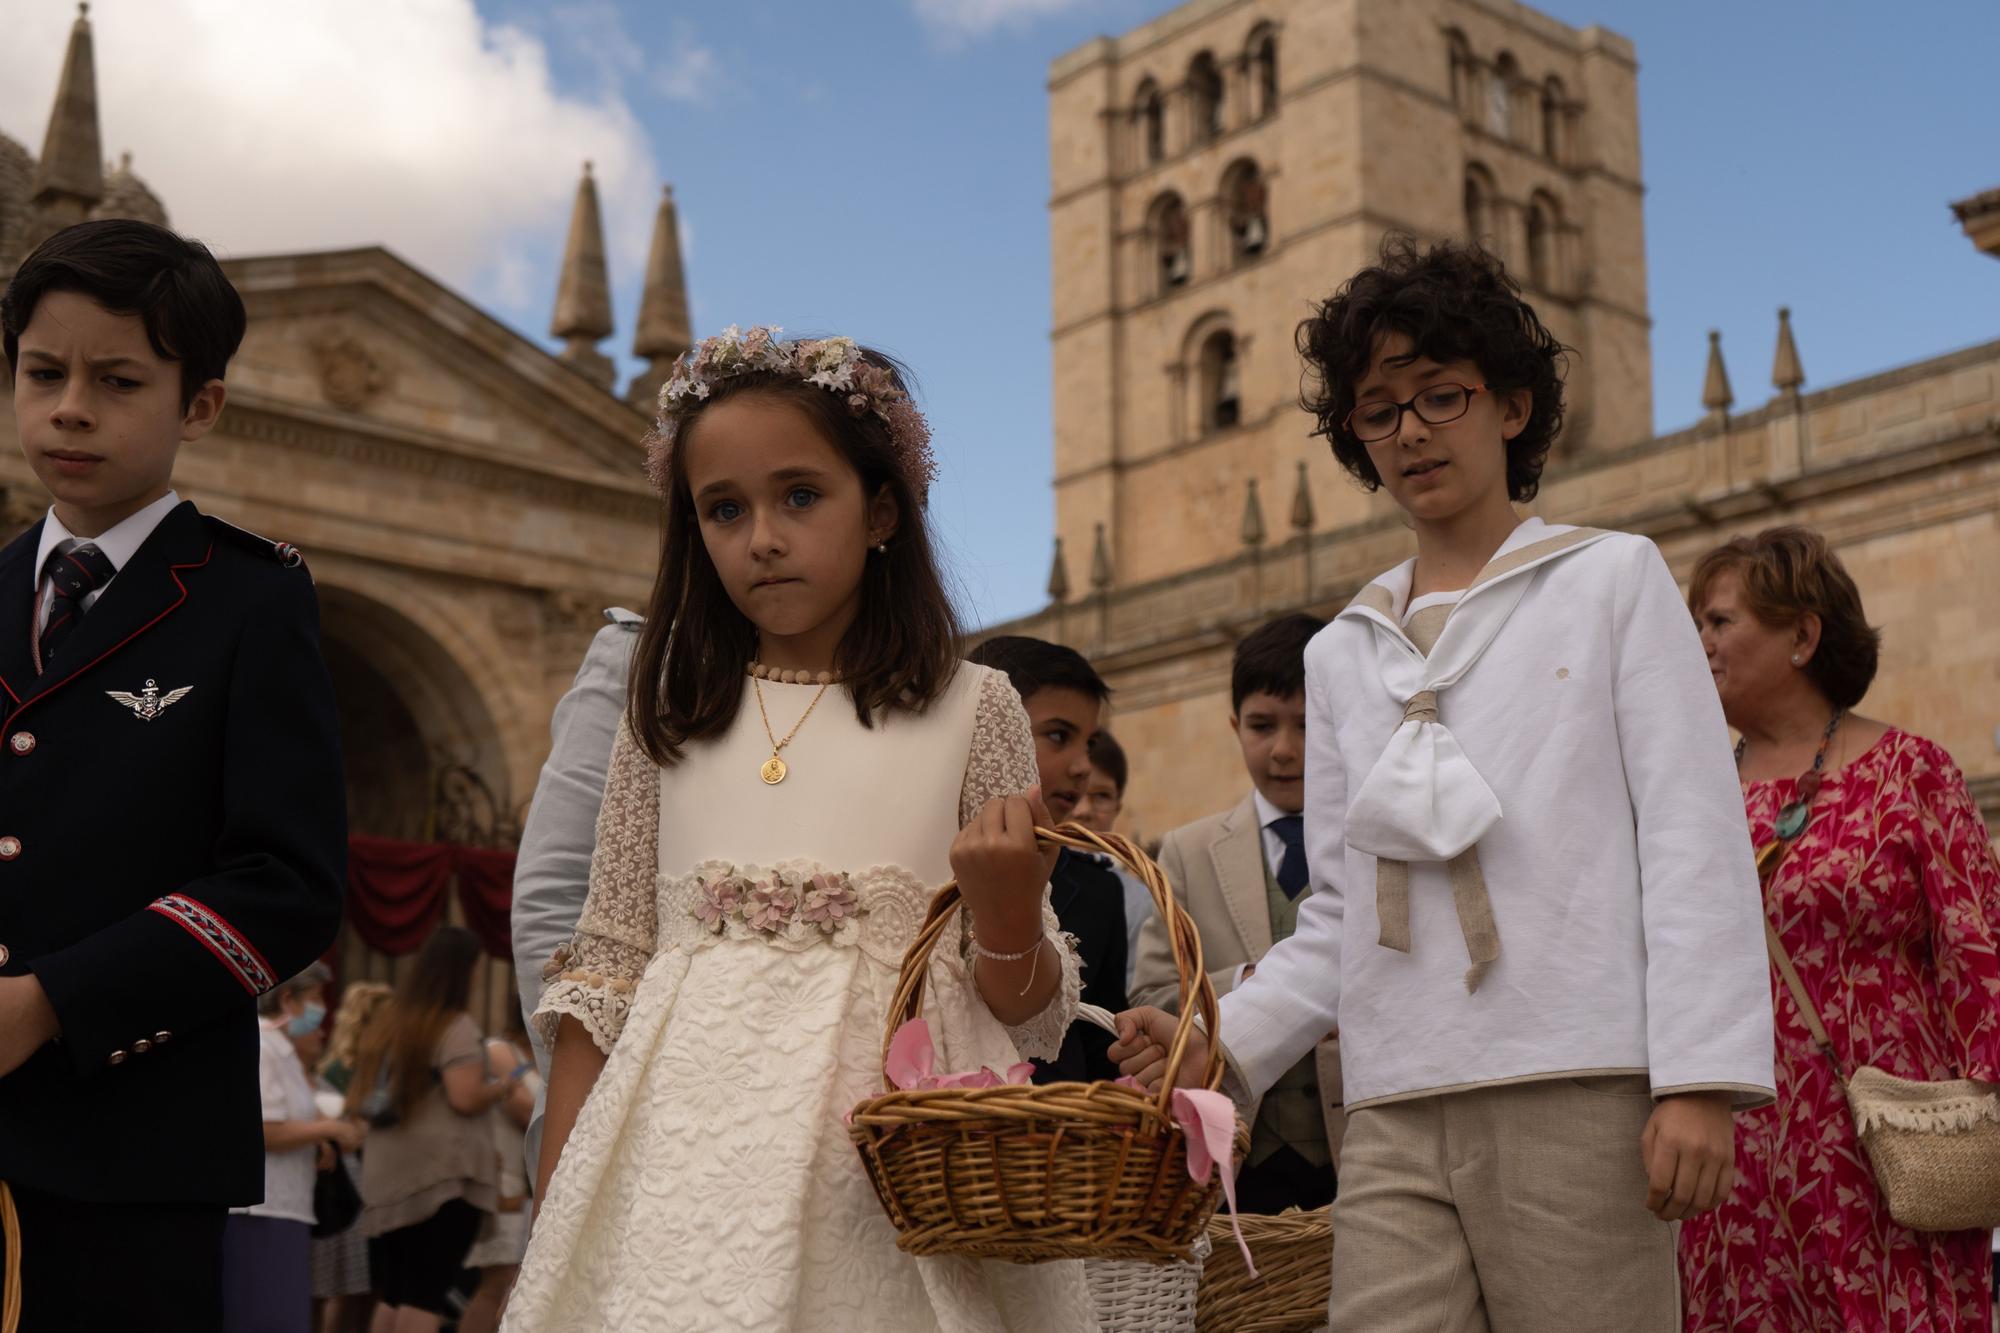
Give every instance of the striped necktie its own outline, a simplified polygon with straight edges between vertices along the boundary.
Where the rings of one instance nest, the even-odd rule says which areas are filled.
[[[95,544],[69,539],[57,545],[44,569],[53,589],[46,621],[39,639],[40,661],[44,670],[53,656],[84,616],[84,598],[102,587],[117,571],[112,562]]]

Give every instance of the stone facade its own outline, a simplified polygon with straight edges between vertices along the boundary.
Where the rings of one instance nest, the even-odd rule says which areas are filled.
[[[1510,0],[1194,0],[1121,37],[1099,39],[1055,61],[1050,75],[1057,551],[1048,609],[992,631],[1041,634],[1084,650],[1116,688],[1112,724],[1133,761],[1125,824],[1142,840],[1233,803],[1247,784],[1227,722],[1230,651],[1249,629],[1292,609],[1331,616],[1367,578],[1410,555],[1414,543],[1390,502],[1351,485],[1300,408],[1292,332],[1311,300],[1370,259],[1391,228],[1429,237],[1478,235],[1505,257],[1556,334],[1579,350],[1568,379],[1573,410],[1533,511],[1553,520],[1623,528],[1653,537],[1683,578],[1701,553],[1731,536],[1786,522],[1820,527],[1837,543],[1886,638],[1882,670],[1864,710],[1945,744],[1971,779],[1991,825],[2000,813],[2000,604],[1987,570],[2000,569],[2000,341],[1804,395],[1787,325],[1782,329],[1769,403],[1735,416],[1721,391],[1698,426],[1653,437],[1633,47],[1602,29],[1573,30]],[[1255,253],[1242,246],[1241,208],[1221,186],[1244,158],[1267,180],[1268,236]],[[1201,352],[1218,331],[1233,337],[1236,411],[1216,413],[1217,359]],[[1210,116],[1210,59],[1220,72],[1221,111]],[[1187,226],[1158,199],[1178,192]]]

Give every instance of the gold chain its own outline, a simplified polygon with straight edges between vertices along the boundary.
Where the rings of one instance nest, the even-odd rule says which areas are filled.
[[[781,750],[789,745],[809,718],[820,700],[831,687],[833,682],[822,684],[800,718],[782,740],[777,738],[771,727],[759,679],[753,676],[752,680],[764,728],[772,747],[772,757],[760,768],[760,775],[765,783],[773,786],[782,781],[788,772],[788,766],[779,758]]]

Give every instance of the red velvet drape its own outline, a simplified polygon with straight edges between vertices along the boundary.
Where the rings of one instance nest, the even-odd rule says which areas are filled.
[[[510,924],[512,885],[517,857],[515,851],[457,847],[454,850],[459,899],[465,921],[489,953],[496,957],[512,960]]]
[[[352,835],[349,848],[347,913],[362,941],[388,956],[404,956],[418,949],[445,916],[448,892],[455,879],[465,920],[489,954],[511,960],[510,932],[511,888],[516,856],[512,850],[489,850]]]

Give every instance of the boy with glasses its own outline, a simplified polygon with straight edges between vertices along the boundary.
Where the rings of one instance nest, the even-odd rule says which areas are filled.
[[[1371,581],[1306,650],[1305,844],[1312,884],[1293,933],[1221,1004],[1220,1032],[1238,1095],[1259,1094],[1337,1026],[1346,1103],[1330,1324],[1337,1333],[1570,1328],[1673,1333],[1680,1328],[1673,1222],[1716,1206],[1732,1185],[1732,1108],[1770,1101],[1773,1081],[1771,1016],[1757,886],[1727,734],[1699,643],[1664,560],[1645,538],[1521,519],[1562,419],[1561,348],[1495,261],[1475,248],[1398,242],[1320,306],[1298,334],[1314,385],[1306,399],[1340,462],[1366,489],[1386,488],[1415,530],[1417,556]],[[1128,1071],[1157,1081],[1172,1020],[1142,1009],[1126,1017],[1114,1054]]]

